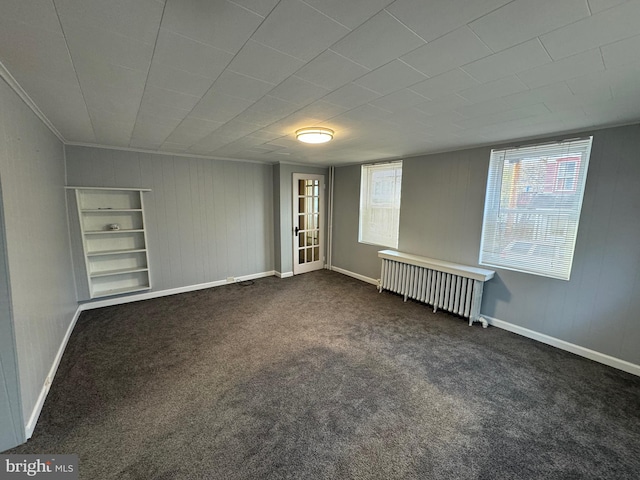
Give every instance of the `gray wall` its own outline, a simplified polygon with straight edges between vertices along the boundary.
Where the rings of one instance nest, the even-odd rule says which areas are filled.
[[[272,166],[257,163],[224,161],[75,146],[68,146],[66,151],[67,161],[67,184],[75,186],[135,187],[149,188],[153,191],[144,194],[150,267],[153,291],[194,285],[273,270],[273,187]]]
[[[325,187],[325,195],[324,199],[325,211],[325,217],[324,221],[325,231],[325,257],[327,243],[326,239],[327,223],[326,209],[328,190],[328,168],[314,167],[281,163],[277,166],[279,173],[279,216],[277,211],[275,216],[279,217],[279,235],[276,233],[276,241],[280,242],[279,247],[276,242],[276,258],[280,261],[276,263],[275,270],[282,273],[289,273],[293,271],[293,224],[292,185],[294,173],[324,175]]]
[[[571,278],[569,282],[499,269],[495,278],[486,284],[482,308],[483,314],[505,321],[636,364],[640,364],[640,324],[637,320],[640,309],[640,200],[640,125],[593,131],[594,139]],[[404,159],[399,246],[401,251],[477,266],[490,147],[469,150]],[[333,265],[374,278],[379,278],[380,263],[376,255],[378,248],[357,243],[360,166],[336,167]]]
[[[9,274],[13,325],[18,362],[23,419],[26,423],[32,413],[63,339],[77,307],[71,270],[71,263],[64,189],[65,171],[63,145],[6,84],[0,80],[0,176],[6,236],[6,257]],[[14,375],[9,367],[9,376]]]
[[[15,339],[12,319],[9,277],[5,239],[6,235],[0,191],[0,452],[12,447],[24,441],[23,418],[20,405],[19,384]]]

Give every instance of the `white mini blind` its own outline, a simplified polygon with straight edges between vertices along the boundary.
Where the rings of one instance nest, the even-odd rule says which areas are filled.
[[[359,230],[359,242],[367,243],[394,248],[398,246],[399,217],[400,213],[402,168],[402,160],[388,163],[361,166],[361,175]]]
[[[591,149],[592,137],[529,146],[492,150],[488,176],[479,264],[568,280],[570,275]]]

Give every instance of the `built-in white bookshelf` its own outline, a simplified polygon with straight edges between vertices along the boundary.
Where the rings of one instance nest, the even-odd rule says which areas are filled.
[[[79,300],[91,299],[146,290],[151,288],[145,224],[143,194],[149,189],[134,189],[95,187],[66,187],[75,192],[74,201],[77,213],[77,229],[81,238],[82,258],[86,272],[86,285],[78,286]]]

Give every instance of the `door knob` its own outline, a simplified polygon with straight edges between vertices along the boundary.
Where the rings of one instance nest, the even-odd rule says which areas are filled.
[[[294,231],[296,236],[297,236],[300,229],[296,226]]]

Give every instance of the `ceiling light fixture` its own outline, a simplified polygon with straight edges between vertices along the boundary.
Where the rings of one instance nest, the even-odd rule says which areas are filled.
[[[330,129],[322,127],[308,127],[296,131],[296,137],[300,142],[315,144],[324,143],[328,142],[333,139],[334,131]]]

